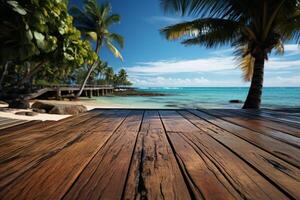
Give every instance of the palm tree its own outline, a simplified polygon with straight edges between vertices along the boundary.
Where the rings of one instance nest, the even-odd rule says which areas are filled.
[[[115,75],[114,71],[112,67],[107,67],[105,73],[105,80],[107,84],[113,84],[114,76]]]
[[[73,7],[70,11],[71,15],[74,17],[75,25],[85,36],[87,38],[92,40],[96,42],[95,52],[99,55],[101,47],[105,45],[113,54],[116,57],[123,60],[122,56],[118,49],[115,47],[114,43],[118,44],[122,49],[124,45],[124,40],[122,36],[118,34],[109,32],[109,29],[111,25],[115,24],[120,22],[120,16],[117,14],[111,14],[111,8],[110,3],[98,4],[96,0],[86,0],[83,11],[76,7]],[[97,61],[90,66],[85,79],[82,84],[80,90],[76,96],[79,97],[81,94],[94,68],[98,65]]]
[[[252,82],[243,108],[247,109],[251,108],[256,109],[260,107],[263,83],[265,60],[268,60],[268,56],[274,48],[278,53],[283,53],[284,49],[283,43],[288,40],[292,40],[298,43],[300,39],[300,0],[161,0],[162,7],[167,12],[169,11],[179,13],[182,15],[197,16],[195,20],[166,27],[160,31],[170,40],[183,39],[182,43],[185,45],[203,45],[209,48],[225,45],[230,45],[235,48],[235,54],[240,61],[240,66],[244,74],[244,79]]]

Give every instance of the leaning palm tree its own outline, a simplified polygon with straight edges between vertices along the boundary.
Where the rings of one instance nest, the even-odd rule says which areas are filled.
[[[109,32],[110,26],[116,23],[120,23],[120,16],[117,14],[111,14],[111,8],[110,3],[98,4],[96,0],[85,0],[84,9],[82,10],[76,7],[71,8],[70,12],[74,19],[75,26],[81,31],[86,38],[96,42],[95,51],[99,57],[100,50],[102,46],[106,46],[113,54],[116,57],[123,60],[121,53],[119,51],[114,44],[115,43],[123,48],[124,44],[124,40],[122,36],[118,34]],[[79,91],[76,96],[79,97],[81,94],[91,74],[95,68],[98,64],[97,61],[90,66],[86,76],[83,82]]]
[[[166,12],[170,11],[185,15],[193,16],[198,18],[192,21],[185,22],[166,27],[160,31],[170,40],[183,39],[182,43],[185,45],[203,45],[209,48],[225,45],[231,45],[235,50],[235,54],[240,61],[240,66],[244,74],[244,79],[252,82],[243,109],[251,108],[256,109],[260,107],[263,83],[265,61],[273,49],[279,53],[283,53],[284,49],[283,43],[288,40],[292,40],[298,43],[300,39],[300,0],[161,0],[162,6]]]

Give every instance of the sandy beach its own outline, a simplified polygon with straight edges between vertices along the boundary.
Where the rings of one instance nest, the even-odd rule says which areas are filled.
[[[53,121],[57,121],[70,116],[72,115],[47,114],[39,113],[38,114],[34,116],[17,115],[14,113],[25,111],[33,111],[30,109],[22,109],[6,108],[9,106],[6,104],[0,104],[0,117],[13,119],[26,120],[30,121],[31,120],[38,120],[45,121],[49,120]],[[88,111],[97,108],[120,108],[120,105],[113,105],[113,104],[109,106],[105,105],[101,105],[101,103],[97,102],[94,100],[87,100],[69,101],[65,101],[45,100],[37,100],[41,102],[46,102],[56,104],[61,104],[78,105],[82,105],[86,107]],[[31,105],[36,101],[31,101],[30,103]]]

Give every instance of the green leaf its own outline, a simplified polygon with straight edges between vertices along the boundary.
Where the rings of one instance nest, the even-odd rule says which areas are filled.
[[[13,10],[21,15],[26,15],[27,13],[25,9],[21,7],[17,1],[7,1],[7,3],[13,7]]]
[[[27,39],[31,41],[33,38],[32,32],[29,30],[27,32],[26,30],[26,35]]]
[[[45,37],[43,34],[36,31],[33,32],[33,33],[36,40],[38,41],[42,41],[46,38]]]

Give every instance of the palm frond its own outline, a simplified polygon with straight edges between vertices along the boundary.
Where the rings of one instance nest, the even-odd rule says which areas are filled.
[[[113,15],[108,16],[105,21],[105,23],[107,26],[117,23],[119,23],[121,19],[120,15],[116,14],[111,14]]]
[[[111,33],[109,36],[110,40],[117,43],[121,48],[124,48],[124,42],[125,44],[123,36],[120,35],[115,33]]]
[[[167,27],[161,30],[162,34],[164,34],[168,40],[172,40],[179,39],[184,37],[188,37],[183,42],[183,44],[187,45],[202,44],[208,47],[218,46],[218,42],[221,45],[227,44],[234,41],[237,36],[238,35],[242,34],[241,31],[244,28],[240,24],[234,21],[230,20],[209,18],[203,18],[205,19],[200,19],[189,22],[182,23]]]
[[[241,69],[243,73],[243,77],[244,81],[251,81],[252,79],[254,68],[254,66],[255,58],[250,55],[252,54],[249,54],[247,55],[242,58],[241,57],[241,61],[239,65],[239,66]]]
[[[123,58],[120,52],[111,42],[107,41],[105,44],[110,51],[112,52],[115,57],[121,59],[119,60],[123,61]]]
[[[96,32],[90,31],[92,32],[86,32],[86,34],[88,37],[88,39],[90,39],[94,41],[97,41],[98,37]]]
[[[277,54],[279,55],[283,55],[284,53],[284,45],[282,41],[280,39],[279,42],[275,45],[274,49],[275,49]]]

